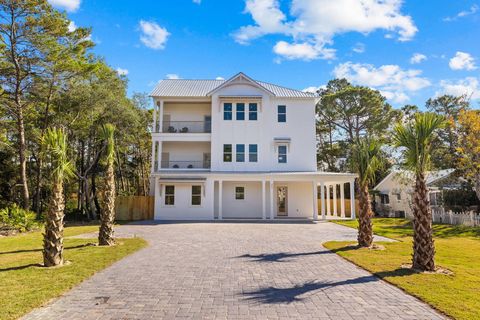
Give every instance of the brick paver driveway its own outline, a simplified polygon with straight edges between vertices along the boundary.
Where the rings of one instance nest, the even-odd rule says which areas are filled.
[[[442,319],[443,317],[423,303],[355,266],[323,248],[320,243],[329,240],[355,239],[355,230],[330,223],[273,223],[174,223],[168,224],[142,224],[122,226],[118,230],[118,234],[134,234],[147,238],[150,246],[128,257],[99,273],[51,304],[26,315],[25,319],[161,319],[165,318],[222,319],[370,319]]]

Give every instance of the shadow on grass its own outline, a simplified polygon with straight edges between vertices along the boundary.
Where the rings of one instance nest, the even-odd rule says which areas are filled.
[[[321,251],[310,252],[298,253],[287,253],[283,252],[277,253],[271,253],[254,255],[250,254],[245,254],[235,258],[248,258],[255,262],[287,262],[292,260],[288,258],[294,258],[299,257],[316,255],[325,254],[331,253],[327,250],[323,250]]]
[[[246,300],[264,304],[279,304],[284,303],[288,304],[297,301],[304,300],[300,296],[313,291],[329,288],[334,288],[339,286],[348,285],[364,284],[366,283],[380,281],[377,277],[371,275],[369,276],[365,276],[353,279],[349,279],[335,282],[315,282],[313,281],[287,288],[266,287],[253,291],[242,293],[246,296]]]
[[[32,263],[34,264],[30,264],[19,266],[11,267],[0,269],[0,273],[3,272],[11,271],[20,270],[26,269],[32,267],[42,267],[44,266],[38,263]]]
[[[0,252],[0,255],[9,254],[25,253],[34,252],[40,252],[44,250],[41,248],[38,249],[34,249],[20,250],[10,251]],[[93,245],[90,243],[86,243],[88,244],[83,244],[75,246],[64,247],[64,250],[71,249],[76,249],[91,246]]]

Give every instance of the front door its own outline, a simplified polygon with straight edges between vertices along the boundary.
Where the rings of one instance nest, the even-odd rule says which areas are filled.
[[[285,217],[288,216],[288,205],[287,201],[288,197],[288,188],[285,186],[280,186],[278,187],[277,188],[277,216],[281,217]]]

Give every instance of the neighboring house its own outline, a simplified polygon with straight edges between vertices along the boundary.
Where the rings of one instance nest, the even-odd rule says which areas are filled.
[[[383,216],[390,217],[400,217],[413,218],[412,204],[412,200],[414,181],[414,177],[411,171],[400,170],[393,170],[374,188],[375,194],[375,206],[376,212]],[[454,169],[444,169],[446,170],[432,171],[427,173],[426,180],[429,191],[430,205],[433,207],[441,205],[442,189],[447,188],[458,188],[458,178],[453,177]]]
[[[355,174],[317,172],[316,155],[315,115],[316,97],[312,94],[254,80],[240,72],[229,80],[187,80],[181,79],[160,81],[151,94],[154,100],[154,121],[152,137],[152,191],[155,197],[154,219],[187,220],[240,219],[244,218],[259,219],[295,218],[317,219],[319,212],[324,219],[329,213],[341,216],[355,216],[354,209],[346,214],[344,201],[328,213],[323,201],[319,211],[317,198],[325,197],[327,187],[335,187],[335,196],[344,199],[344,186],[349,182],[352,195]]]

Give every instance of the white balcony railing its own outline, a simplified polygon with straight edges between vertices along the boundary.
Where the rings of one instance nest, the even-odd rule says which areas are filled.
[[[183,160],[179,161],[173,160],[170,160],[166,161],[160,161],[160,169],[158,166],[158,161],[155,161],[155,171],[173,169],[184,169],[182,170],[189,169],[210,169],[211,165],[210,161],[206,160],[202,161],[194,160],[188,161],[190,160]]]
[[[211,121],[164,121],[162,127],[162,133],[211,133]],[[158,123],[155,129],[155,132],[160,132],[159,124]]]

